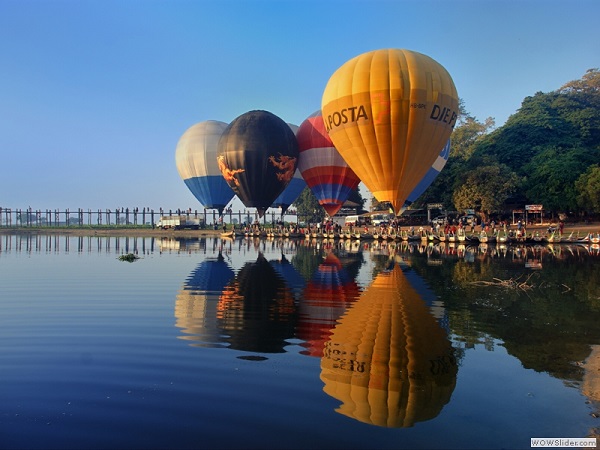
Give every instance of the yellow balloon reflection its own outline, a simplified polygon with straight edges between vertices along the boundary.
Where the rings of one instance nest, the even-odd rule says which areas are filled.
[[[450,399],[456,383],[457,367],[452,347],[445,332],[432,315],[418,292],[412,287],[399,266],[395,266],[392,270],[379,274],[358,300],[339,321],[326,345],[321,364],[321,379],[326,393],[342,402],[337,412],[366,423],[384,427],[411,427],[417,422],[429,420],[437,416]]]

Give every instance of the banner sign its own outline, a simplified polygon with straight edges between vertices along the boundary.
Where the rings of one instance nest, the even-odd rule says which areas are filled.
[[[543,207],[543,205],[525,205],[525,209],[528,211],[542,211]]]

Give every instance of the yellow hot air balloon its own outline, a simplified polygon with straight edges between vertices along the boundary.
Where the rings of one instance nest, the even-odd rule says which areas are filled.
[[[432,165],[449,138],[458,117],[458,96],[454,82],[444,67],[428,56],[417,52],[401,49],[383,49],[365,53],[346,62],[329,79],[322,97],[322,113],[328,133],[339,152],[350,167],[378,200],[390,202],[397,213],[409,195]]]
[[[321,379],[324,383],[324,391],[341,402],[337,412],[365,423],[392,428],[411,427],[417,422],[430,420],[437,416],[449,401],[454,390],[458,368],[453,349],[445,331],[436,320],[418,292],[410,283],[399,266],[395,265],[390,272],[379,274],[361,296],[338,322],[324,348],[321,363]]]

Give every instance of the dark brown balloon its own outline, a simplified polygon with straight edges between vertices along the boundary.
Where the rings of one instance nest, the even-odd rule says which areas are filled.
[[[246,207],[255,207],[261,217],[291,181],[296,171],[298,156],[298,145],[295,135],[286,122],[268,111],[250,111],[240,116],[230,123],[223,133],[218,143],[217,158],[219,167],[226,181]]]

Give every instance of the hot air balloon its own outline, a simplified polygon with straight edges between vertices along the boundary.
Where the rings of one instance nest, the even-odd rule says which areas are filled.
[[[298,164],[300,172],[321,206],[325,209],[329,216],[333,217],[339,210],[350,194],[359,184],[360,180],[344,160],[334,146],[326,130],[320,110],[311,115],[301,124],[297,134],[300,154]]]
[[[274,200],[271,206],[283,209],[282,210],[282,217],[289,207],[298,197],[306,186],[306,183],[298,168],[297,168],[291,181],[281,194]],[[293,124],[288,124],[296,136],[299,127]]]
[[[386,427],[411,427],[417,422],[433,419],[450,400],[455,387],[458,368],[451,342],[418,293],[407,280],[399,266],[395,264],[391,271],[380,273],[339,321],[326,344],[321,362],[321,379],[324,383],[324,392],[343,402],[336,411],[365,423]]]
[[[300,345],[306,348],[300,353],[312,356],[322,357],[325,343],[329,338],[336,322],[358,298],[360,294],[360,288],[356,282],[342,266],[341,262],[333,253],[329,253],[313,275],[304,292],[303,298],[299,305],[299,318],[297,326],[296,336],[306,342]]]
[[[175,154],[176,166],[181,177],[192,193],[205,208],[218,209],[220,214],[233,197],[234,193],[222,176],[218,166],[216,158],[218,141],[227,126],[224,122],[212,120],[198,123],[187,129],[178,142]]]
[[[448,140],[458,117],[458,95],[452,79],[446,70],[432,58],[414,51],[399,49],[383,49],[362,54],[343,64],[330,78],[323,93],[322,102],[323,117],[327,131],[334,145],[348,164],[377,200],[390,202],[397,213],[408,196],[425,175]]]
[[[448,159],[450,151],[450,139],[448,141],[430,168],[425,175],[419,182],[418,184],[408,196],[406,202],[410,204],[418,199],[433,182],[445,165]]]
[[[267,111],[250,111],[236,118],[224,131],[218,143],[217,159],[221,173],[229,185],[246,207],[255,207],[260,217],[292,180],[296,170],[298,155],[298,146],[296,138],[292,130],[282,119]]]
[[[217,258],[207,258],[191,273],[176,298],[175,309],[176,326],[182,329],[183,335],[179,338],[192,341],[191,345],[201,347],[216,347],[221,346],[223,333],[217,323],[217,310],[219,299],[228,283],[235,278],[235,272],[224,259],[220,252]]]
[[[231,349],[267,353],[282,353],[290,338],[294,336],[296,309],[294,296],[284,280],[267,260],[261,252],[255,262],[246,262],[234,278],[224,289],[219,299],[217,319],[221,328],[227,336],[224,339]]]

